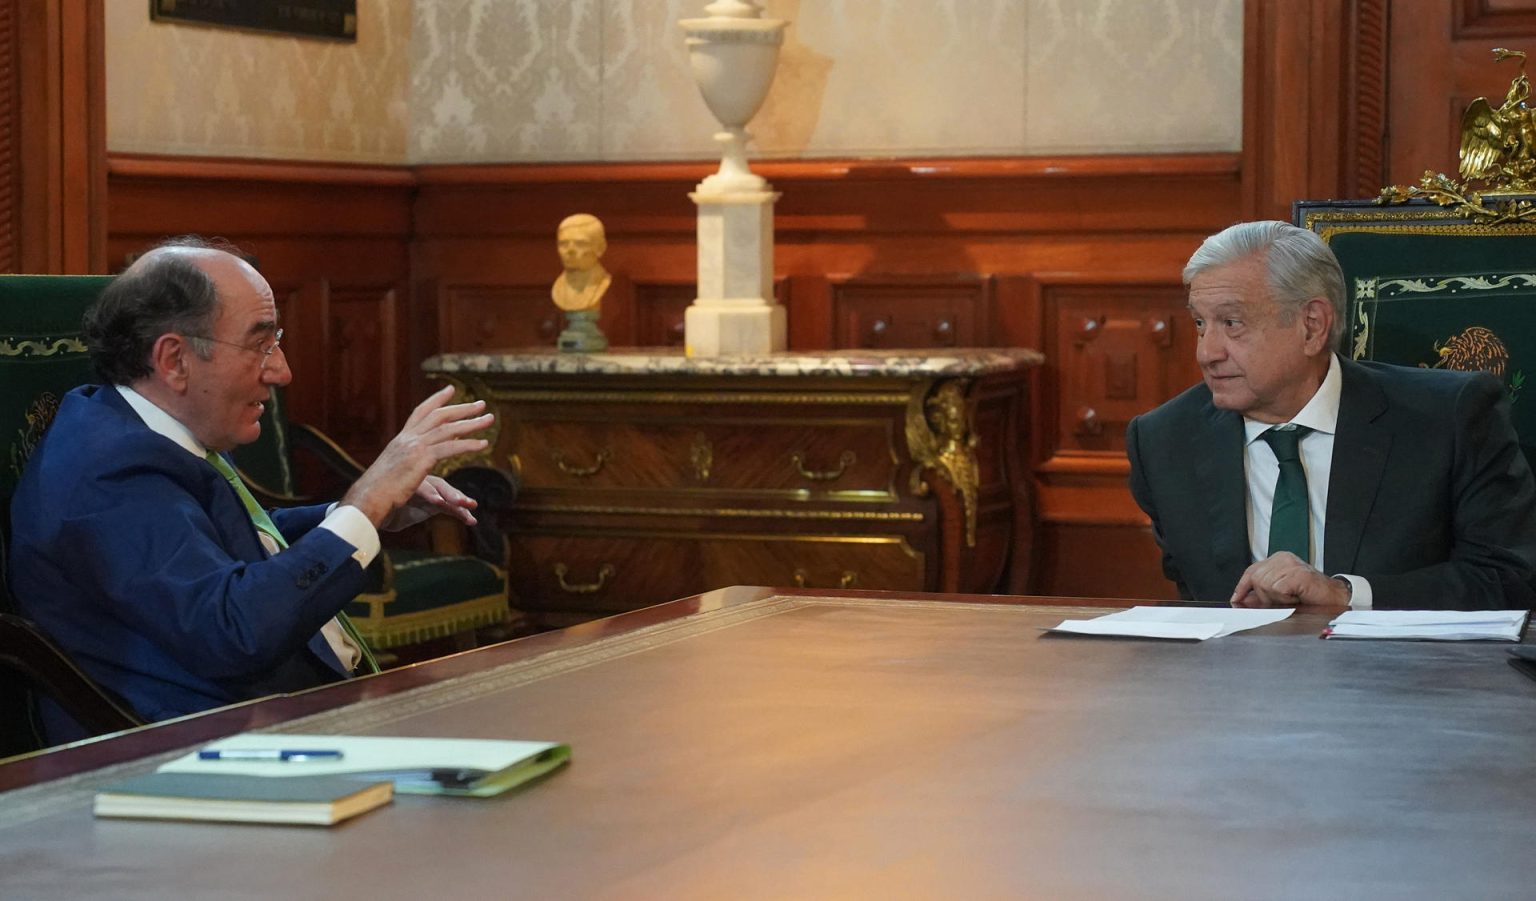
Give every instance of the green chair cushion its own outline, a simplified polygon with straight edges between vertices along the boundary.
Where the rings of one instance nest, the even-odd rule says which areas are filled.
[[[346,608],[359,633],[374,647],[381,649],[411,644],[505,621],[510,613],[504,572],[488,562],[472,557],[439,555],[423,551],[386,550],[394,572],[393,590],[375,591],[362,594]]]

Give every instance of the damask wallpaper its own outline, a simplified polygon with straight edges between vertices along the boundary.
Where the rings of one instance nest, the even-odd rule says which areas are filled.
[[[693,159],[715,157],[714,124],[692,80],[678,19],[702,15],[704,0],[364,0],[356,46],[149,23],[143,3],[108,2],[109,146],[124,151],[391,162],[483,162]],[[790,20],[774,87],[751,127],[761,157],[979,155],[1239,150],[1241,126],[1242,0],[762,0],[768,15]]]
[[[337,161],[401,163],[409,148],[409,71],[412,11],[411,0],[364,0],[358,3],[358,39],[355,45],[149,20],[148,4],[139,0],[105,0],[108,147],[111,151]]]

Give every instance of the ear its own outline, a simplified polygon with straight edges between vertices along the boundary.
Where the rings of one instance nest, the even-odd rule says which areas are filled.
[[[157,339],[151,349],[150,362],[152,369],[150,377],[179,394],[186,392],[188,377],[187,360],[194,352],[184,337],[173,333],[165,333]]]
[[[1301,314],[1304,330],[1304,349],[1309,356],[1316,355],[1329,349],[1329,337],[1334,316],[1333,306],[1324,298],[1311,298],[1303,305]]]

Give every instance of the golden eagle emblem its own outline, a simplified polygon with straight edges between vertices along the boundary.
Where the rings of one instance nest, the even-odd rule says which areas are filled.
[[[1439,368],[1457,371],[1486,371],[1503,380],[1509,364],[1510,354],[1504,342],[1491,330],[1481,326],[1470,326],[1461,333],[1450,338],[1442,344],[1435,344],[1435,350],[1439,358],[1437,362],[1424,368]],[[1510,378],[1508,390],[1512,404],[1517,400],[1523,383],[1523,373],[1518,371]]]
[[[17,439],[10,449],[10,464],[13,475],[18,479],[28,459],[57,414],[60,402],[58,397],[52,393],[45,391],[34,400],[24,415],[24,427],[17,430]]]
[[[1497,61],[1517,57],[1520,61],[1520,71],[1508,89],[1504,103],[1495,109],[1484,96],[1472,102],[1463,116],[1459,171],[1464,180],[1495,179],[1501,192],[1521,193],[1530,191],[1536,171],[1536,125],[1531,108],[1526,103],[1530,95],[1530,84],[1525,71],[1526,52],[1497,48],[1493,52]]]
[[[1509,360],[1509,353],[1504,343],[1493,331],[1481,326],[1472,326],[1448,340],[1442,345],[1438,344],[1434,347],[1440,358],[1439,362],[1428,368],[1441,368],[1459,371],[1485,370],[1502,379]]]
[[[1527,103],[1532,88],[1525,72],[1526,52],[1495,47],[1495,60],[1520,59],[1520,73],[1510,84],[1503,103],[1496,108],[1484,97],[1474,100],[1463,115],[1458,180],[1444,174],[1426,170],[1415,186],[1394,185],[1383,188],[1376,202],[1390,204],[1424,198],[1481,224],[1497,225],[1509,222],[1536,222],[1536,202],[1526,195],[1536,193],[1536,115]]]

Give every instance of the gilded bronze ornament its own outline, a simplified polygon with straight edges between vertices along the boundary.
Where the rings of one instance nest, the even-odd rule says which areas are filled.
[[[499,414],[481,435],[488,441],[486,448],[478,453],[461,455],[442,461],[434,470],[435,475],[445,478],[460,469],[471,466],[489,468],[495,468],[493,452],[497,445],[502,423]],[[454,394],[449,403],[455,404],[466,403],[489,398],[490,392],[478,379],[464,380],[446,375],[434,373],[431,378],[442,380],[453,386]],[[520,467],[514,463],[514,471],[520,471]],[[487,408],[492,404],[487,399]]]
[[[713,458],[713,450],[712,443],[703,432],[697,432],[690,447],[690,463],[695,480],[699,482],[706,482],[710,480]]]
[[[804,457],[798,452],[790,454],[790,462],[799,476],[809,481],[833,481],[841,477],[846,471],[848,467],[857,462],[857,455],[851,450],[845,450],[841,454],[836,468],[828,470],[812,470],[806,467]]]
[[[1463,116],[1458,180],[1444,174],[1425,171],[1417,186],[1390,186],[1382,189],[1378,203],[1399,203],[1418,198],[1429,200],[1477,222],[1492,225],[1513,222],[1536,222],[1536,202],[1529,196],[1536,192],[1536,115],[1526,102],[1530,96],[1530,83],[1525,72],[1526,52],[1496,47],[1492,52],[1496,61],[1514,58],[1520,59],[1520,70],[1507,91],[1504,102],[1495,109],[1484,96],[1472,101]]]
[[[558,450],[551,450],[550,455],[553,462],[560,472],[578,478],[586,478],[595,475],[601,471],[612,455],[611,449],[605,447],[597,452],[592,465],[588,466],[581,466],[568,462],[562,452]]]
[[[569,572],[569,567],[565,563],[561,562],[554,565],[554,572],[558,584],[562,591],[573,594],[591,594],[600,591],[615,574],[616,570],[613,564],[604,562],[599,568],[596,581],[591,583],[569,583],[566,578]]]
[[[966,520],[966,547],[975,547],[980,475],[975,449],[979,440],[970,427],[966,391],[968,384],[965,380],[951,380],[943,384],[923,403],[915,397],[908,410],[906,429],[909,451],[921,467],[913,472],[910,487],[914,495],[925,496],[930,488],[921,476],[925,470],[935,470],[949,481],[961,498]]]

